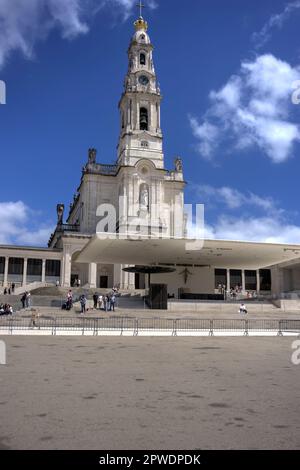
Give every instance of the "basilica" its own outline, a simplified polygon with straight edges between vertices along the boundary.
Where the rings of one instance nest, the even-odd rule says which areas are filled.
[[[57,204],[57,225],[49,241],[48,247],[0,246],[0,285],[7,287],[13,284],[23,290],[55,284],[67,288],[78,284],[91,288],[103,289],[117,286],[126,290],[146,289],[150,284],[142,269],[130,272],[129,266],[160,267],[152,278],[153,283],[167,284],[168,294],[176,299],[216,294],[219,285],[224,285],[227,289],[239,285],[242,292],[277,296],[300,291],[300,245],[287,245],[215,240],[202,240],[201,245],[188,238],[184,198],[185,181],[183,172],[184,160],[174,156],[174,167],[166,170],[164,162],[162,124],[160,112],[162,97],[155,70],[152,43],[149,36],[147,23],[141,15],[134,23],[134,31],[128,50],[128,69],[124,83],[124,89],[119,102],[120,128],[116,159],[111,165],[103,164],[97,160],[97,149],[89,148],[77,190],[67,212],[63,204]]]

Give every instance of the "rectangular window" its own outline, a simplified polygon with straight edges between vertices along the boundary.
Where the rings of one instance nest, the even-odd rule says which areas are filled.
[[[222,286],[227,284],[227,270],[225,269],[215,269],[215,289],[218,289],[220,285]]]
[[[11,275],[22,275],[23,273],[24,259],[22,258],[9,258],[8,274]]]
[[[242,284],[242,271],[240,270],[230,270],[230,288],[234,288],[235,289],[237,287],[241,288]]]
[[[245,270],[245,286],[246,290],[257,290],[257,286],[256,271],[254,270]]]
[[[5,266],[5,259],[4,257],[0,257],[0,274],[4,274]]]
[[[60,275],[60,264],[61,264],[60,260],[46,260],[46,277],[59,277]]]
[[[42,272],[42,260],[38,259],[28,259],[27,270],[27,275],[30,276],[41,276]]]
[[[263,291],[271,291],[271,270],[267,269],[262,269],[258,272],[260,272],[260,290]]]

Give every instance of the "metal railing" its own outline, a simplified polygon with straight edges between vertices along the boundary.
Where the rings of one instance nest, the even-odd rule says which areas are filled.
[[[54,335],[59,331],[76,332],[87,333],[96,335],[102,332],[115,332],[121,334],[125,332],[130,332],[134,335],[142,334],[146,332],[151,334],[157,332],[173,335],[188,333],[206,333],[211,336],[220,333],[234,333],[247,336],[251,333],[273,332],[279,335],[286,333],[300,334],[300,320],[293,319],[289,320],[261,319],[211,319],[177,318],[173,319],[169,318],[141,318],[120,316],[108,317],[87,318],[77,317],[30,318],[7,316],[0,316],[0,331],[12,332],[22,330],[46,330],[50,332]]]

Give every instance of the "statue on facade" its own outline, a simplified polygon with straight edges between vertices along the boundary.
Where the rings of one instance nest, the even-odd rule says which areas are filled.
[[[183,170],[182,159],[179,157],[178,156],[175,160],[175,168],[176,172],[182,172]]]
[[[184,278],[184,282],[186,285],[188,278],[188,276],[192,275],[194,273],[192,273],[187,269],[189,268],[185,268],[180,274],[182,274]]]
[[[148,210],[149,208],[149,192],[148,187],[146,184],[142,184],[140,188],[140,195],[139,199],[140,209],[149,211]]]
[[[95,148],[90,148],[88,151],[88,163],[90,164],[94,164],[96,163],[96,159],[97,151]]]
[[[57,204],[57,209],[58,225],[61,225],[63,222],[64,208],[65,208],[64,204]]]

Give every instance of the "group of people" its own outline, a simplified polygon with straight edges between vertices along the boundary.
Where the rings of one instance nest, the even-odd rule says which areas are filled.
[[[22,296],[21,297],[22,308],[29,308],[31,305],[31,296],[30,292],[26,292],[28,291],[24,292]]]
[[[0,304],[0,315],[9,315],[14,313],[13,311],[13,307],[9,304],[5,303],[7,304]]]
[[[93,308],[102,310],[106,311],[115,311],[116,300],[118,289],[114,287],[111,292],[108,294],[101,295],[103,294],[94,293],[93,298],[93,304],[94,302]],[[73,295],[72,290],[69,290],[66,301],[63,305],[62,308],[66,310],[70,310],[73,306],[74,301],[73,300]],[[80,295],[79,299],[81,310],[81,314],[85,313],[88,309],[87,308],[87,297],[84,293]]]
[[[116,297],[116,292],[114,289],[111,293],[103,295],[101,293],[99,296],[96,292],[93,296],[94,305],[94,309],[95,309],[99,308],[100,310],[109,311],[115,311]]]
[[[3,294],[5,295],[9,295],[14,294],[15,290],[15,283],[12,283],[11,286],[7,287],[4,288]]]
[[[242,294],[243,294],[243,290],[241,285],[239,284],[234,287],[231,287],[229,291],[227,291],[226,286],[225,284],[219,284],[218,287],[218,293],[224,295],[224,299],[226,298],[231,299],[235,299]],[[257,297],[257,293],[255,291],[253,292],[247,291],[246,293],[246,297],[249,298],[255,298]]]

